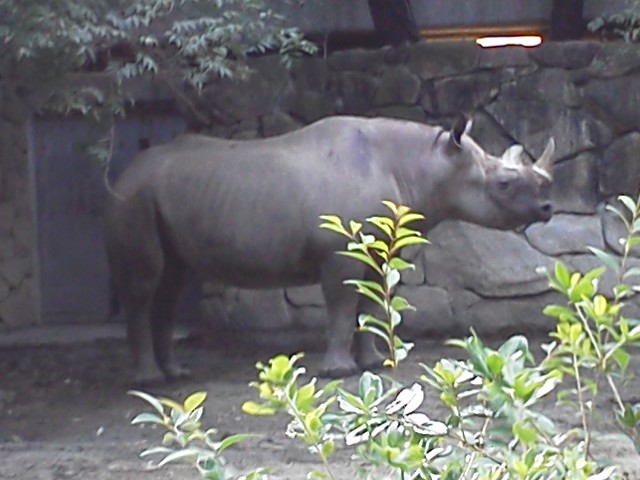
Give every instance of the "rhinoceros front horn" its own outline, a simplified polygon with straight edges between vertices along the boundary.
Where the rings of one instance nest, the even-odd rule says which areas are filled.
[[[555,142],[553,138],[550,138],[542,154],[535,164],[535,167],[543,172],[551,178],[553,178],[553,167],[554,161],[553,157],[555,150]]]

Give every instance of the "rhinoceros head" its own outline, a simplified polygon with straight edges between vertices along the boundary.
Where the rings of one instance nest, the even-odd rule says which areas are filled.
[[[514,145],[509,148],[499,157],[488,154],[467,134],[471,126],[471,120],[457,121],[449,135],[446,148],[448,160],[453,168],[447,191],[449,207],[456,218],[489,227],[501,229],[510,229],[540,221],[548,221],[553,213],[550,198],[553,175],[553,156],[555,148],[554,140],[550,139],[542,155],[534,164],[526,158],[522,145]]]

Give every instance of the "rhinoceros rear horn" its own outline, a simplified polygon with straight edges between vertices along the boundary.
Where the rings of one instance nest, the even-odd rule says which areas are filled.
[[[550,138],[541,156],[535,164],[535,167],[545,173],[551,178],[553,177],[553,167],[554,161],[553,157],[555,150],[555,142],[553,138]]]
[[[465,115],[459,115],[456,119],[452,127],[451,134],[450,138],[456,146],[461,147],[461,138],[463,134],[471,132],[470,131],[473,123],[471,118]]]

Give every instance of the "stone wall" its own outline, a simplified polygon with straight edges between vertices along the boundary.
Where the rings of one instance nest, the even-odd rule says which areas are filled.
[[[553,324],[540,313],[545,305],[558,299],[536,267],[552,267],[558,259],[583,272],[599,264],[584,248],[588,245],[619,252],[620,227],[603,207],[621,193],[637,194],[640,177],[640,49],[632,44],[587,42],[547,43],[536,49],[513,48],[482,50],[469,42],[432,42],[394,49],[343,51],[325,58],[299,60],[290,72],[271,59],[256,62],[258,73],[246,86],[222,86],[203,102],[225,120],[210,133],[235,138],[252,138],[283,133],[330,114],[381,115],[447,125],[459,111],[474,112],[473,136],[490,152],[498,154],[514,142],[521,143],[532,157],[540,154],[549,136],[554,136],[557,146],[556,180],[553,197],[557,214],[550,223],[533,225],[522,232],[500,232],[456,222],[441,224],[429,236],[432,242],[416,260],[418,269],[405,277],[401,291],[419,310],[406,316],[406,325],[413,333],[433,335],[465,334],[471,325],[483,334],[544,331]],[[319,287],[295,288],[284,291],[258,292],[206,287],[205,311],[213,321],[225,320],[231,328],[290,329],[313,333],[327,324]],[[610,289],[613,279],[605,276],[605,287]]]
[[[29,165],[28,161],[26,119],[20,99],[4,85],[0,85],[0,329],[31,324],[36,322],[36,300],[33,277],[35,249]]]

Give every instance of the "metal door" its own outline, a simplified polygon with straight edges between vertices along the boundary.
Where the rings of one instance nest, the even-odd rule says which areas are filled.
[[[38,279],[41,321],[48,323],[70,323],[102,321],[106,318],[109,303],[108,270],[104,248],[101,218],[107,192],[102,168],[97,160],[92,160],[77,147],[87,134],[87,123],[81,118],[33,117],[29,129],[30,154],[33,168],[36,206]],[[117,123],[114,133],[114,146],[110,170],[114,179],[138,151],[151,145],[165,143],[186,130],[186,126],[182,118],[166,115],[132,116]]]

